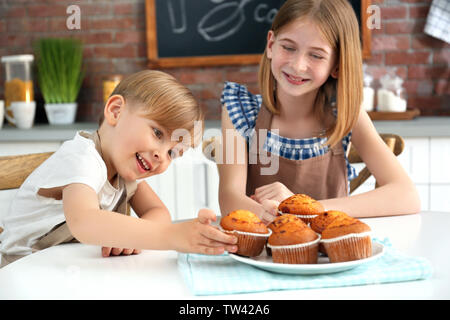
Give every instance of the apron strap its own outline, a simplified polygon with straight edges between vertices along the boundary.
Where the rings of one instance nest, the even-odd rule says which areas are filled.
[[[273,115],[267,107],[262,103],[255,122],[254,132],[249,142],[247,151],[252,150],[254,153],[263,152],[263,148],[265,141],[267,138],[267,133],[270,129],[271,124]],[[260,135],[259,130],[265,130],[265,136]]]
[[[74,242],[78,242],[72,235],[70,231],[66,222],[63,222],[55,227],[32,246],[32,251],[33,253],[40,250],[63,243]]]

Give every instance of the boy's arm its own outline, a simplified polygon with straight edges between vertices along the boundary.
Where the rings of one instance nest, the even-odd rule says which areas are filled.
[[[78,240],[83,243],[115,248],[127,248],[153,250],[175,250],[181,252],[190,252],[208,254],[221,254],[225,250],[232,252],[237,250],[235,244],[237,240],[234,236],[228,235],[205,223],[206,219],[215,219],[215,214],[207,210],[200,210],[198,219],[176,224],[168,223],[161,223],[160,219],[153,220],[141,219],[109,211],[99,209],[97,195],[93,189],[83,184],[70,184],[63,189],[63,205],[67,224],[73,236]]]
[[[132,207],[135,212],[140,218],[157,222],[166,223],[171,223],[171,217],[169,212],[167,208],[157,195],[148,184],[144,180],[138,184],[137,189],[133,197],[131,198],[130,203]]]
[[[63,189],[63,203],[66,220],[69,228],[73,236],[78,240],[83,243],[98,245],[109,247],[144,249],[162,249],[168,250],[173,249],[170,245],[166,225],[158,224],[154,222],[143,219],[139,219],[114,212],[99,209],[99,205],[97,195],[93,189],[86,185],[82,184],[70,184]]]

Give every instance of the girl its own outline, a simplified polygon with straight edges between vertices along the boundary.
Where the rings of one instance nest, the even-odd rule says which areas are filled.
[[[249,93],[244,86],[234,83],[226,83],[222,96],[223,111],[222,115],[223,159],[234,159],[233,163],[219,164],[219,202],[223,214],[238,208],[246,208],[255,212],[267,223],[273,220],[279,202],[295,193],[305,193],[320,201],[326,210],[340,210],[357,217],[365,217],[414,213],[420,211],[420,201],[414,185],[402,167],[377,133],[366,112],[360,107],[362,100],[362,61],[358,23],[352,8],[347,0],[288,0],[280,9],[267,36],[267,43],[260,66],[259,81],[261,96]],[[348,197],[348,181],[355,176],[354,170],[349,164],[346,156],[350,146],[350,140],[381,187],[372,191]],[[267,174],[266,151],[270,156],[271,168],[274,161],[278,162],[276,174]],[[243,154],[246,161],[239,163],[238,158]],[[241,133],[230,135],[230,130]]]
[[[106,103],[100,127],[96,133],[78,132],[73,140],[67,142],[29,176],[20,188],[4,221],[5,230],[0,236],[0,251],[4,265],[23,256],[56,244],[77,240],[84,243],[102,246],[102,256],[139,253],[141,249],[158,249],[211,254],[219,254],[225,251],[235,252],[236,237],[224,234],[210,224],[210,220],[215,220],[215,213],[201,209],[196,220],[172,225],[168,210],[144,179],[165,171],[174,157],[182,154],[183,150],[198,143],[198,137],[193,137],[195,123],[203,119],[202,112],[191,93],[171,76],[160,71],[142,71],[126,78],[117,87]],[[140,219],[126,215],[128,202]]]

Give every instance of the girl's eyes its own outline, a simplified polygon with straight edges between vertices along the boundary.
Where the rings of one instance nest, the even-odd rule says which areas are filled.
[[[294,52],[296,49],[294,47],[290,47],[285,45],[282,45],[282,48],[286,51],[290,52]],[[320,60],[324,58],[323,57],[319,55],[315,54],[311,54],[309,55],[315,59],[316,59]]]
[[[156,128],[153,128],[153,130],[157,138],[160,139],[162,138],[163,134],[161,131]]]
[[[283,45],[282,44],[282,48],[287,51],[290,52],[296,51],[295,50],[295,48]]]

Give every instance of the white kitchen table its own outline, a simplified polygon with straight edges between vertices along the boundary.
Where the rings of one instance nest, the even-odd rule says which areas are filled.
[[[420,214],[392,217],[361,219],[373,229],[373,235],[379,238],[389,237],[393,247],[406,254],[427,258],[433,266],[433,276],[426,280],[334,288],[274,291],[216,296],[193,296],[189,291],[177,267],[177,253],[172,251],[144,251],[139,255],[102,258],[100,247],[82,244],[66,244],[50,248],[25,257],[0,269],[0,299],[222,299],[358,299],[450,299],[450,213],[422,212]]]

